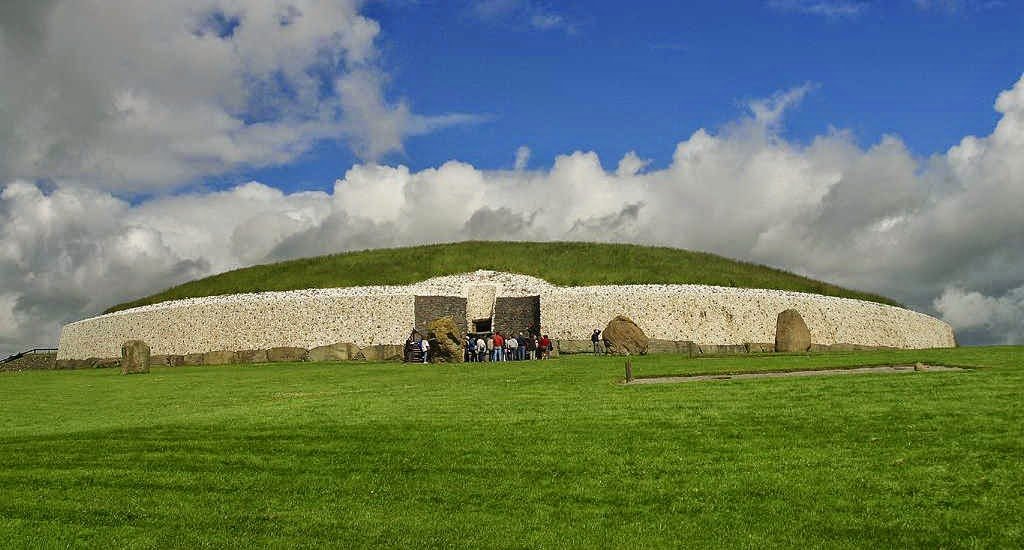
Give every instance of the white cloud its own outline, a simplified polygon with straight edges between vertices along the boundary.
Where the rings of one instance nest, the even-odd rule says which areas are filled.
[[[0,320],[0,348],[53,344],[60,323],[91,315],[118,301],[138,297],[195,277],[255,263],[347,250],[467,239],[567,239],[649,243],[704,250],[781,267],[848,286],[888,295],[925,311],[939,312],[960,329],[965,342],[1020,342],[1024,263],[1019,247],[1024,238],[1024,76],[994,102],[1001,118],[989,136],[968,136],[944,154],[916,159],[897,137],[888,136],[866,150],[841,130],[821,135],[806,145],[788,142],[779,133],[782,117],[806,92],[803,86],[751,104],[751,113],[714,134],[700,129],[678,144],[669,166],[652,170],[632,151],[607,170],[595,153],[579,151],[557,157],[551,168],[487,171],[456,161],[416,172],[402,166],[356,165],[329,192],[286,193],[259,183],[248,183],[223,192],[160,197],[134,205],[83,186],[60,183],[46,192],[34,183],[10,182],[0,194]]]
[[[548,31],[561,30],[569,34],[576,33],[578,25],[564,14],[553,11],[546,5],[529,0],[479,0],[471,3],[470,14],[481,21],[490,22],[501,22],[529,29],[540,31]]]
[[[72,178],[116,190],[154,189],[237,168],[288,163],[321,139],[347,139],[364,159],[376,160],[388,152],[400,151],[404,137],[477,119],[463,115],[422,116],[413,114],[406,102],[385,99],[386,80],[375,44],[380,25],[359,13],[361,0],[290,0],[272,3],[256,0],[123,0],[114,9],[103,0],[8,0],[0,9],[0,180]]]
[[[515,155],[514,169],[518,171],[524,170],[527,167],[531,154],[530,148],[524,145],[517,148]]]
[[[997,298],[984,295],[978,292],[968,292],[961,288],[955,287],[947,288],[934,302],[934,306],[951,325],[963,334],[969,332],[996,335],[996,343],[1012,344],[1024,341],[1024,285]]]
[[[846,0],[768,0],[768,6],[779,11],[792,12],[825,17],[829,19],[856,18],[870,7],[866,2]]]

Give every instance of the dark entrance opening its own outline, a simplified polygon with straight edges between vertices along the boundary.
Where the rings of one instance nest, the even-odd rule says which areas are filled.
[[[475,333],[487,333],[491,332],[492,327],[492,323],[491,319],[481,319],[473,321],[473,328]]]

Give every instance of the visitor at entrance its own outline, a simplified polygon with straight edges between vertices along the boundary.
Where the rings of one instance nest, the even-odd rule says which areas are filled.
[[[476,344],[477,362],[483,362],[486,360],[488,353],[487,348],[487,344],[482,337],[477,337]]]
[[[517,339],[517,355],[519,360],[524,360],[528,359],[526,354],[527,348],[527,336],[520,332]]]
[[[492,361],[497,362],[505,360],[504,353],[504,346],[505,342],[500,332],[495,332],[493,339],[493,352]]]
[[[474,362],[476,359],[476,352],[475,347],[476,341],[471,335],[467,335],[466,340],[465,347],[464,360],[467,362]]]
[[[486,353],[488,361],[493,361],[494,347],[494,340],[493,335],[488,335],[486,341]]]
[[[544,334],[541,338],[539,342],[539,347],[540,358],[545,359],[550,359],[550,353],[552,350],[552,344],[548,336],[549,335]]]
[[[423,338],[420,343],[421,344],[421,348],[423,359],[423,363],[426,364],[428,363],[430,346],[429,342],[427,338]]]
[[[594,355],[602,353],[600,335],[601,331],[599,329],[595,329],[591,337],[593,347],[593,351]]]
[[[518,339],[513,335],[507,340],[507,347],[509,359],[513,361],[519,360],[518,353]]]

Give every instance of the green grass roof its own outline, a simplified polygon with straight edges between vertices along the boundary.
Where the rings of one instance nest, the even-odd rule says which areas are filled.
[[[767,288],[859,299],[894,305],[900,305],[885,297],[847,289],[762,265],[737,261],[712,254],[671,248],[620,244],[568,242],[467,242],[352,252],[242,268],[186,283],[156,294],[109,308],[110,312],[177,299],[254,292],[375,285],[397,285],[414,283],[431,277],[461,273],[484,269],[520,273],[545,279],[553,284],[569,286],[607,284],[699,284],[748,288]]]

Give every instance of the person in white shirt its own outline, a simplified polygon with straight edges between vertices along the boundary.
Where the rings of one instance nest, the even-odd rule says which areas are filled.
[[[513,336],[507,340],[507,346],[510,353],[507,353],[506,356],[511,360],[515,360],[519,358],[516,355],[516,351],[518,348],[518,343],[517,339]]]
[[[423,338],[421,341],[421,348],[423,359],[424,364],[428,363],[428,358],[429,354],[430,346],[429,342],[427,338]]]

